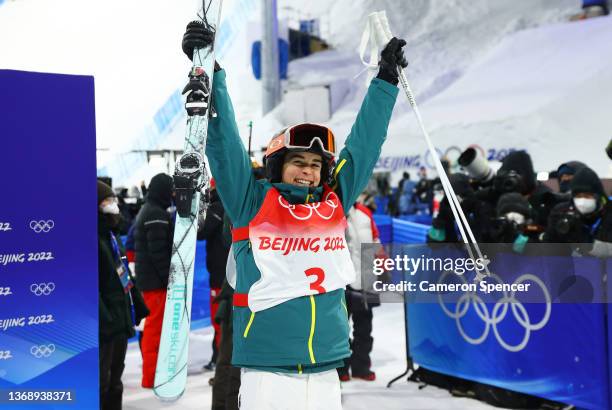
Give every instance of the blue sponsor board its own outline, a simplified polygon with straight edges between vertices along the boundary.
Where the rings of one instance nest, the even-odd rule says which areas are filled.
[[[89,77],[0,70],[0,142],[4,155],[0,165],[0,174],[4,179],[3,199],[0,203],[0,402],[2,406],[19,403],[20,409],[98,408],[98,291],[95,141],[94,81]]]
[[[609,353],[609,340],[606,312],[608,308],[603,283],[606,261],[592,257],[586,257],[501,254],[492,259],[488,266],[493,277],[485,281],[512,284],[531,284],[529,293],[517,291],[498,291],[487,294],[475,291],[444,292],[428,299],[421,296],[427,303],[409,303],[405,304],[410,357],[418,364],[433,371],[589,409],[610,409]],[[428,283],[451,283],[449,274],[428,276]],[[431,245],[413,248],[414,255],[432,255]],[[459,278],[458,283],[471,284],[471,279]],[[416,297],[406,292],[406,300],[416,301]],[[403,279],[415,281],[414,277],[404,273]]]

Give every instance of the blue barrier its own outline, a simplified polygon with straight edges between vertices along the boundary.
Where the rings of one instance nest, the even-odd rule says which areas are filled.
[[[402,220],[407,217],[397,218],[393,218],[388,215],[374,214],[373,218],[378,228],[380,236],[381,243],[386,244],[393,242],[398,243],[424,243],[428,233],[430,226],[425,224]],[[420,220],[427,220],[425,217]]]
[[[191,324],[191,331],[206,327],[211,325],[210,310],[210,300],[209,273],[206,268],[206,241],[197,241],[196,247],[194,279],[192,299]],[[134,342],[138,340],[138,334],[129,340],[129,342]],[[121,238],[125,243],[125,236]]]
[[[379,236],[382,243],[385,244],[392,242],[392,234],[393,230],[392,219],[390,216],[381,214],[373,214],[373,218],[376,225],[379,231]]]
[[[408,359],[421,366],[440,373],[516,391],[589,409],[609,409],[612,402],[609,371],[612,367],[612,359],[609,354],[612,337],[612,307],[599,303],[551,303],[517,303],[516,307],[502,301],[495,303],[475,300],[467,299],[454,305],[447,303],[405,303],[407,352]],[[519,276],[537,271],[539,277],[547,277],[541,269],[549,270],[548,275],[553,279],[558,272],[558,261],[553,258],[542,264],[542,256],[532,257],[508,255],[497,259],[490,268],[492,272]],[[393,243],[417,243],[425,237],[428,226],[392,219]],[[573,273],[586,277],[603,276],[603,266],[597,258],[573,258]],[[432,248],[424,246],[415,253],[428,255]],[[607,272],[612,274],[612,261],[608,260]],[[608,283],[608,294],[612,294],[612,284]],[[407,276],[402,279],[409,281],[415,278]]]
[[[425,225],[431,225],[432,223],[432,217],[430,214],[424,213],[420,213],[422,214],[417,214],[403,215],[399,216],[398,219]]]
[[[195,265],[192,302],[192,315],[191,330],[194,330],[211,325],[210,310],[210,300],[209,273],[206,268],[206,241],[198,241],[196,246]]]
[[[374,198],[376,206],[375,214],[381,214],[383,215],[387,213],[387,209],[389,201],[389,198],[385,196],[380,196],[378,195]]]
[[[398,219],[393,219],[393,243],[413,244],[424,243],[426,239],[430,226],[402,220]]]

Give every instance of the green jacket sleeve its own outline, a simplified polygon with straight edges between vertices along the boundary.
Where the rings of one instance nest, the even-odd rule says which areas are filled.
[[[399,91],[397,87],[383,80],[375,78],[370,85],[354,124],[343,149],[340,153],[334,173],[336,182],[334,186],[340,197],[344,209],[348,211],[367,184],[381,152],[382,145],[385,140],[390,120],[397,95]]]
[[[213,82],[213,104],[218,116],[209,121],[206,153],[213,177],[215,178],[218,192],[227,214],[235,227],[244,226],[254,216],[257,209],[258,190],[263,190],[262,186],[256,182],[252,174],[251,161],[242,142],[236,125],[233,107],[227,89],[224,69],[214,73]]]

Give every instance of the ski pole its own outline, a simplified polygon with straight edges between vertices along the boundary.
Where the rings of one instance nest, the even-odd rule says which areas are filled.
[[[248,146],[248,153],[250,159],[252,155],[251,146],[252,138],[252,134],[253,122],[251,121],[249,121],[248,125],[249,129]]]
[[[399,81],[411,107],[413,108],[417,121],[426,141],[426,143],[432,155],[436,169],[439,175],[444,189],[447,194],[450,207],[459,229],[463,240],[467,247],[468,252],[471,258],[474,259],[471,247],[473,245],[477,254],[480,258],[484,259],[481,251],[477,243],[467,220],[446,173],[442,165],[438,154],[425,127],[413,93],[404,72],[402,68],[398,66]],[[376,42],[380,45],[387,44],[393,36],[390,30],[388,21],[385,10],[369,14],[369,20]],[[491,275],[486,264],[485,269],[487,275]],[[479,274],[476,279],[480,278]]]

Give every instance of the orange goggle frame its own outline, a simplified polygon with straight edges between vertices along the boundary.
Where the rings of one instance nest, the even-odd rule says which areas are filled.
[[[315,124],[306,123],[290,127],[286,129],[272,139],[267,148],[265,155],[267,157],[284,148],[291,149],[308,149],[312,148],[315,141],[319,144],[323,152],[333,157],[335,154],[335,139],[333,134],[329,128]]]

